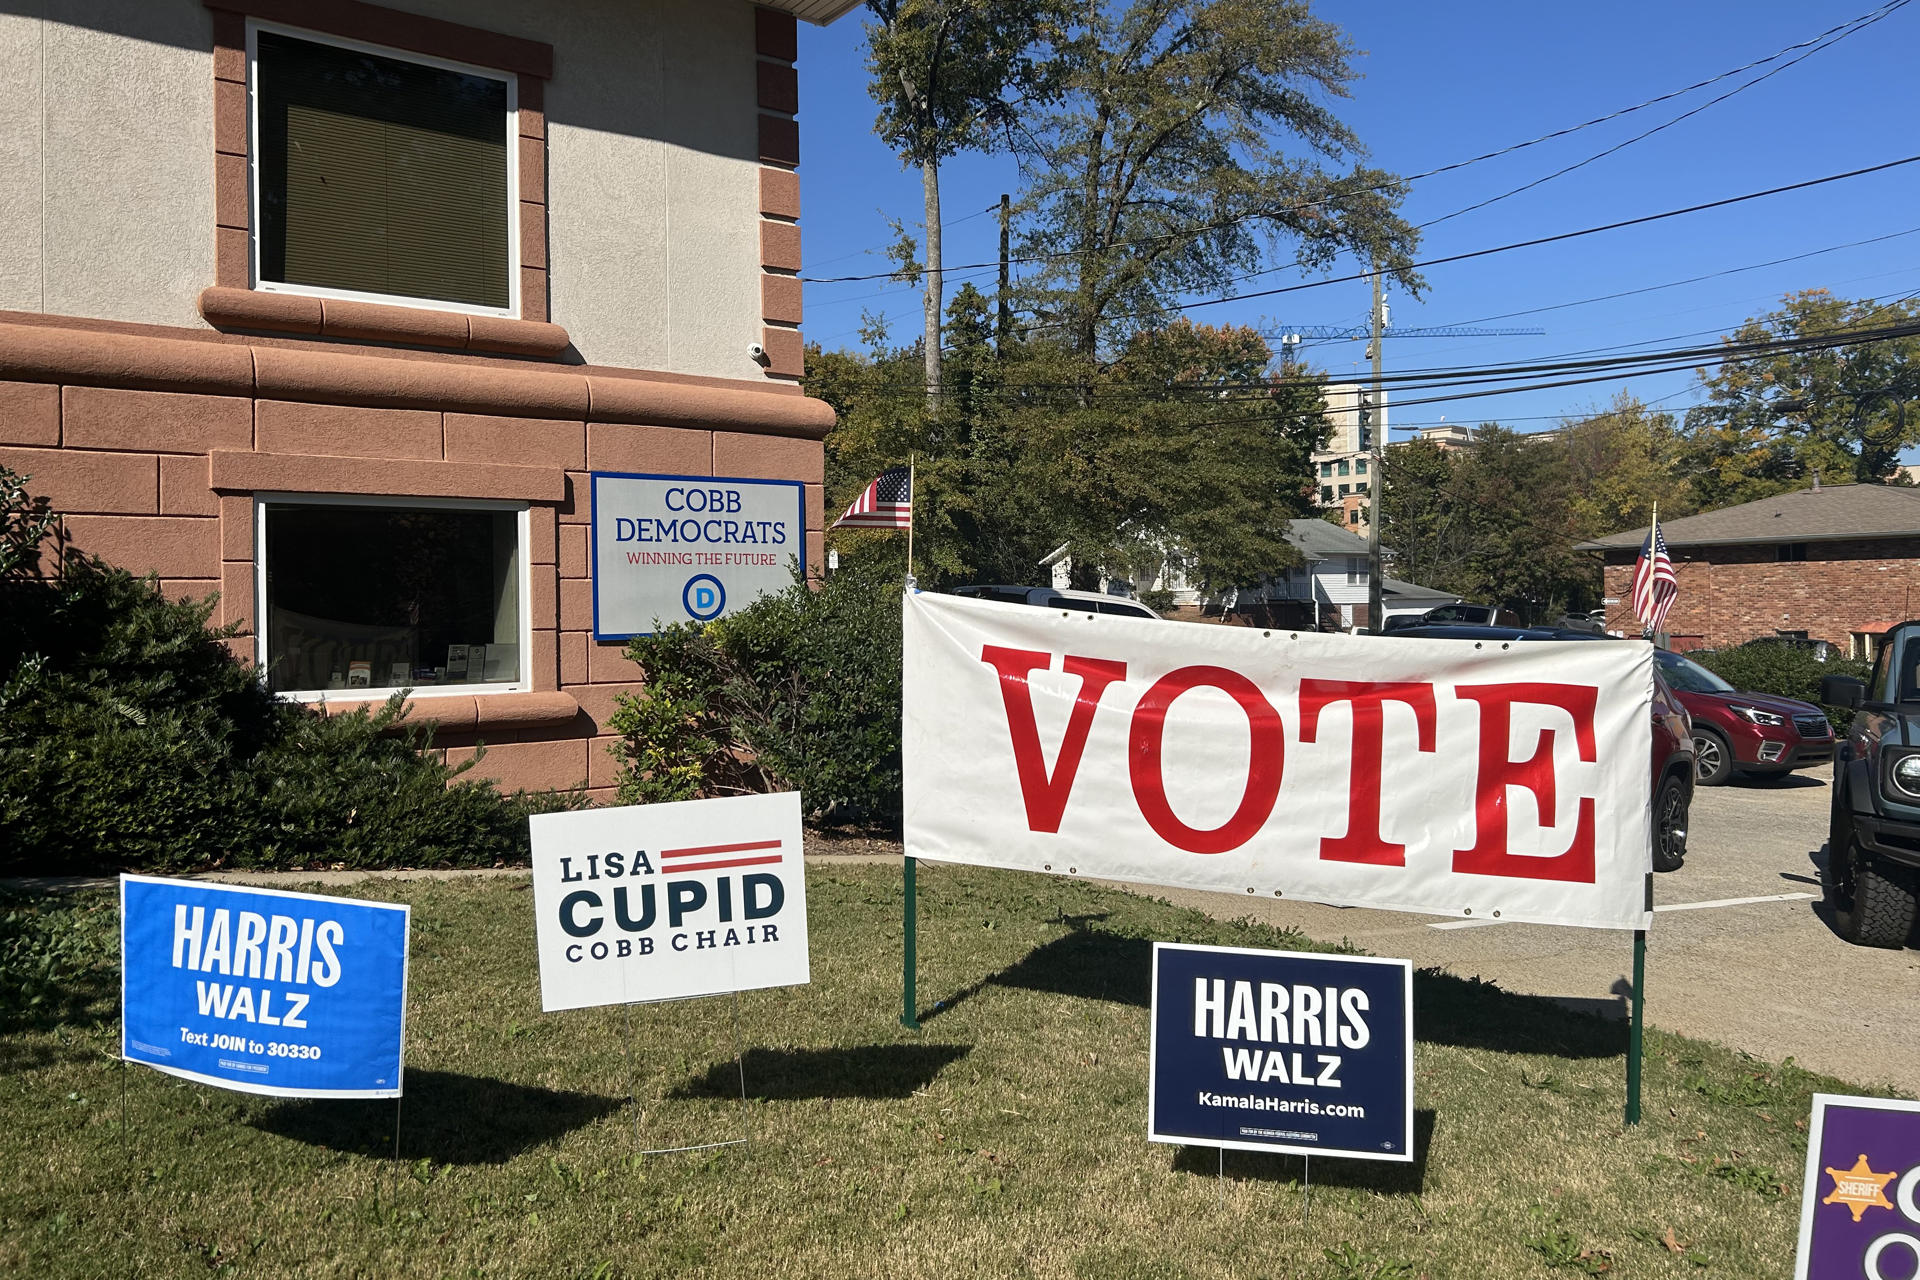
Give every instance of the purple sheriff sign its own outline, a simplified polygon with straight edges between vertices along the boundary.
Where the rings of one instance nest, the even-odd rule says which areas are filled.
[[[1920,1102],[1817,1094],[1813,1101],[1795,1280],[1909,1280],[1920,1275]]]

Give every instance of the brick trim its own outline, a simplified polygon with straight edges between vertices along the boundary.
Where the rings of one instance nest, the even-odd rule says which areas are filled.
[[[202,0],[213,17],[215,238],[215,289],[252,292],[250,225],[251,200],[246,19],[250,17],[396,50],[483,66],[516,75],[519,191],[520,316],[480,318],[543,325],[549,320],[549,238],[547,217],[545,81],[552,76],[553,52],[550,45],[352,0]],[[464,313],[354,302],[362,311],[353,336],[429,348],[548,355],[564,351],[566,343],[549,352],[554,334],[465,324]],[[318,332],[305,309],[266,305],[247,314],[235,327],[309,334]],[[215,328],[224,327],[232,306],[208,313],[203,295],[202,314]],[[376,312],[410,312],[414,316],[379,316]],[[488,331],[484,343],[472,340],[482,327]],[[421,316],[442,317],[447,323],[428,323]],[[277,325],[274,320],[298,315],[297,321]]]
[[[799,328],[802,317],[802,283],[797,277],[800,266],[799,135],[797,70],[797,21],[795,15],[757,6],[754,11],[758,124],[758,154],[761,161],[760,184],[763,347],[766,353],[765,368],[767,377],[795,382],[804,375],[804,345]]]
[[[566,497],[566,479],[563,469],[425,460],[420,461],[227,451],[211,452],[209,488],[220,493],[247,493],[269,491],[507,500],[557,504]]]

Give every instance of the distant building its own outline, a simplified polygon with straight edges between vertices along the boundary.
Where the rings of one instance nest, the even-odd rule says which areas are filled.
[[[1371,471],[1371,438],[1360,422],[1361,395],[1365,388],[1355,383],[1332,383],[1321,388],[1329,431],[1325,449],[1311,455],[1319,504],[1325,508],[1341,508],[1346,527],[1364,532],[1369,518],[1373,478]],[[1386,406],[1379,406],[1371,429],[1386,430]]]
[[[1680,591],[1666,622],[1675,649],[1725,647],[1762,637],[1783,636],[1828,640],[1857,656],[1871,656],[1876,636],[1896,623],[1914,617],[1920,578],[1920,487],[1852,484],[1796,491],[1663,524]],[[1642,527],[1578,545],[1603,556],[1608,629],[1634,635],[1639,630],[1630,603],[1632,568],[1648,531]]]

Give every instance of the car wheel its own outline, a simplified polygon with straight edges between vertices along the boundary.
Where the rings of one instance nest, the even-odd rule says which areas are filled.
[[[1833,913],[1836,930],[1846,940],[1857,945],[1884,948],[1902,948],[1912,934],[1920,899],[1913,880],[1903,869],[1876,864],[1865,857],[1858,840],[1850,830],[1844,833],[1843,844],[1829,846],[1828,903]]]
[[[1655,800],[1652,854],[1652,865],[1655,872],[1677,871],[1684,864],[1690,795],[1683,779],[1669,775],[1662,783]]]
[[[1709,786],[1723,785],[1730,780],[1734,772],[1734,758],[1730,745],[1724,737],[1714,730],[1695,727],[1693,735],[1695,778],[1700,785]]]

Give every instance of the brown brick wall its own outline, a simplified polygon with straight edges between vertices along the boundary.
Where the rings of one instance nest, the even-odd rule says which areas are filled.
[[[595,644],[592,634],[587,468],[804,480],[809,570],[821,569],[823,452],[821,442],[729,431],[313,403],[97,387],[0,381],[0,465],[34,477],[30,487],[60,511],[69,543],[137,572],[157,574],[167,595],[181,599],[221,594],[214,622],[242,627],[235,651],[252,658],[254,518],[249,486],[328,492],[524,497],[531,500],[532,690],[568,694],[579,706],[570,723],[554,722],[549,702],[537,704],[543,724],[487,727],[518,694],[420,701],[420,713],[445,719],[440,741],[458,761],[484,740],[488,754],[478,770],[508,788],[566,788],[590,780],[595,801],[611,801],[615,777],[606,727],[617,694],[638,689],[637,672],[616,644]]]
[[[1911,617],[1920,600],[1920,539],[1882,539],[1807,543],[1805,561],[1780,561],[1775,544],[1677,549],[1673,553],[1679,593],[1665,623],[1669,634],[1702,647],[1725,647],[1784,631],[1798,631],[1845,646],[1853,632],[1876,630]],[[1621,602],[1608,607],[1608,627],[1632,634],[1638,631],[1630,603],[1634,553],[1610,553],[1605,570],[1605,594]]]

